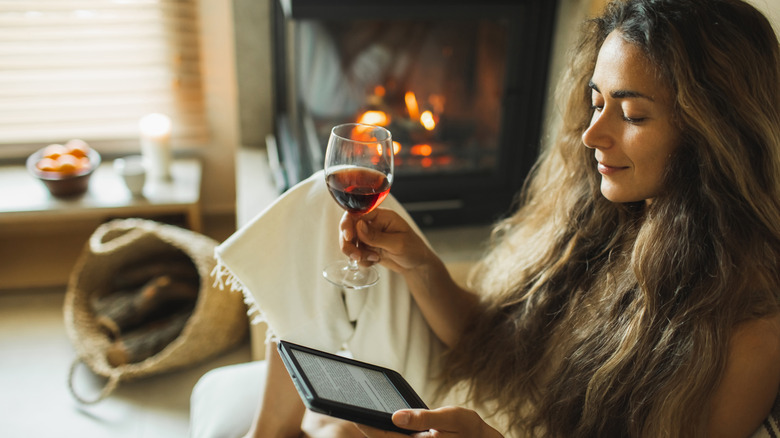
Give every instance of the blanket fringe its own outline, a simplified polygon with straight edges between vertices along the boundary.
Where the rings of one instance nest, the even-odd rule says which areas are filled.
[[[247,314],[251,324],[258,324],[266,321],[265,317],[248,289],[243,284],[222,262],[217,256],[217,261],[216,265],[212,271],[211,276],[214,280],[213,286],[217,287],[221,290],[225,290],[226,286],[232,292],[239,292],[243,294],[244,302],[247,306]]]
[[[213,286],[223,290],[228,287],[231,292],[238,292],[242,293],[244,301],[247,307],[247,314],[251,325],[256,325],[266,322],[266,336],[265,343],[274,342],[278,342],[279,338],[268,324],[265,316],[252,295],[250,290],[244,286],[242,282],[223,264],[218,254],[215,254],[216,264],[210,275],[214,280]]]

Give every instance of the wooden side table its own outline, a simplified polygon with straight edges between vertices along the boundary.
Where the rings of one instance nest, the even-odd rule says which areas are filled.
[[[0,225],[25,222],[65,219],[90,219],[116,217],[138,217],[175,214],[183,214],[190,229],[197,232],[202,232],[202,223],[200,201],[202,167],[199,160],[190,158],[174,160],[171,167],[172,179],[168,181],[147,179],[143,197],[134,197],[128,190],[120,176],[113,171],[112,161],[102,163],[91,177],[89,189],[85,194],[71,198],[54,198],[42,183],[28,173],[24,165],[0,166]]]

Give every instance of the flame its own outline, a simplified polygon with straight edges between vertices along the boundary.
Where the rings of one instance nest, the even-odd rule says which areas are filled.
[[[395,155],[399,153],[401,149],[401,145],[398,141],[394,141],[392,142],[393,146],[393,155]],[[377,153],[381,156],[383,152],[383,148],[382,144],[377,143],[379,144],[376,145]]]
[[[414,93],[410,91],[406,92],[404,97],[408,112],[411,119],[415,120],[420,117],[419,108],[416,97]]]
[[[420,117],[420,121],[423,126],[426,130],[430,131],[434,130],[436,126],[436,122],[434,119],[433,113],[430,111],[425,111]]]
[[[357,122],[365,124],[381,126],[387,126],[389,123],[389,117],[385,112],[376,110],[370,110],[365,112],[358,118]]]
[[[171,119],[166,115],[158,113],[153,113],[145,116],[140,119],[139,124],[141,132],[144,137],[157,138],[164,137],[170,135],[171,129]]]
[[[427,157],[431,155],[434,149],[428,144],[417,144],[412,147],[410,151],[412,155],[422,156]]]
[[[371,126],[362,125],[358,125],[352,129],[351,139],[363,142],[377,141],[376,136],[372,135],[374,128]]]
[[[448,166],[452,164],[453,160],[452,156],[446,155],[448,156],[442,156],[437,158],[436,160],[436,164],[439,165],[444,166]]]

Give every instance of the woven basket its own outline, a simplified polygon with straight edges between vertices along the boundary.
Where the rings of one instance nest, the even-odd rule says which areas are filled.
[[[203,235],[177,227],[143,219],[117,219],[99,226],[89,239],[71,275],[64,300],[64,320],[67,333],[77,353],[77,358],[71,367],[68,383],[73,396],[82,403],[94,403],[103,399],[114,391],[120,382],[190,366],[223,352],[241,341],[248,332],[248,320],[242,294],[218,290],[209,277],[215,265],[214,252],[217,242]],[[201,280],[194,309],[180,334],[161,351],[142,361],[114,367],[110,365],[106,357],[106,352],[113,342],[106,333],[99,328],[91,304],[92,298],[107,295],[111,279],[124,267],[156,255],[177,252],[184,253],[193,263]],[[106,384],[95,399],[85,399],[74,389],[74,369],[83,362],[97,375],[107,378]]]

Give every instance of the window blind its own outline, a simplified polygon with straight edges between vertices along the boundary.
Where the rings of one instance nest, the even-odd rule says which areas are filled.
[[[149,113],[164,113],[172,119],[172,144],[203,143],[208,138],[201,85],[197,14],[195,0],[0,0],[0,151],[9,146],[48,144],[78,138],[94,142],[137,144],[140,118]]]

